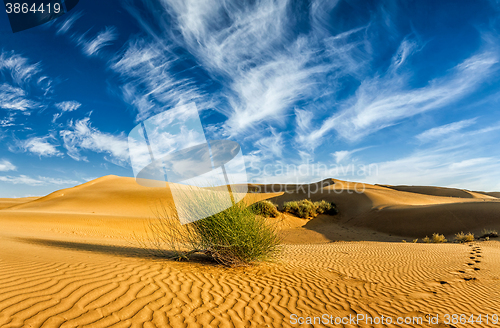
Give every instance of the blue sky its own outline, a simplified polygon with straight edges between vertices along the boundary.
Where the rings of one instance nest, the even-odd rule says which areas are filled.
[[[446,186],[489,191],[500,190],[500,3],[493,1],[221,1],[217,0],[107,1],[82,0],[72,11],[47,24],[14,34],[10,30],[6,13],[0,14],[0,197],[43,195],[106,175],[133,176],[128,150],[127,135],[140,121],[176,106],[195,102],[208,140],[229,139],[241,143],[250,182],[309,182],[328,177],[372,183]]]

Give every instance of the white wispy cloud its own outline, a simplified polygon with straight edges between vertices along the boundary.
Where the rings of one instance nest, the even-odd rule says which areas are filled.
[[[367,148],[365,147],[366,148],[361,148],[350,150],[345,150],[337,151],[332,154],[332,156],[337,164],[348,161],[356,152],[359,152]]]
[[[120,88],[124,100],[133,106],[138,112],[138,120],[143,120],[155,113],[161,112],[166,108],[184,104],[194,101],[199,109],[203,110],[206,106],[207,100],[189,79],[181,78],[172,72],[176,57],[171,54],[170,49],[155,41],[148,42],[134,39],[128,42],[123,52],[117,55],[110,63],[110,68],[120,75],[124,83]]]
[[[4,172],[9,171],[14,171],[18,168],[16,166],[9,161],[5,159],[1,159],[3,160],[0,160],[0,171]]]
[[[474,124],[478,118],[472,118],[474,119],[463,120],[444,125],[438,127],[432,128],[423,132],[416,136],[417,139],[422,142],[427,142],[441,138],[446,137]]]
[[[6,83],[0,84],[0,108],[9,110],[26,111],[32,109],[38,108],[42,105],[40,103],[29,98],[29,96],[25,90],[19,87],[16,87]]]
[[[53,80],[43,74],[40,63],[34,63],[26,57],[13,51],[8,51],[2,50],[0,53],[0,107],[4,112],[4,117],[0,119],[0,127],[16,126],[16,118],[20,115],[26,116],[31,114],[33,110],[43,110],[47,105],[53,91]]]
[[[450,73],[443,77],[431,80],[428,85],[420,88],[412,89],[407,87],[408,76],[399,73],[394,69],[395,65],[400,65],[402,52],[401,48],[397,53],[387,75],[370,78],[363,81],[353,96],[339,105],[340,111],[326,119],[319,127],[308,132],[298,131],[297,140],[307,147],[314,148],[321,144],[325,136],[333,130],[346,140],[357,141],[375,132],[395,124],[406,118],[428,111],[435,110],[454,103],[468,95],[476,89],[492,75],[497,70],[498,54],[493,51],[484,51],[472,56],[456,66]]]
[[[236,135],[246,132],[262,123],[271,121],[280,125],[284,125],[283,118],[290,109],[292,104],[306,95],[314,81],[313,76],[326,68],[308,65],[315,54],[307,37],[296,38],[290,34],[291,19],[288,11],[290,3],[286,1],[260,1],[254,4],[246,4],[236,1],[223,2],[215,1],[188,1],[172,0],[165,1],[166,9],[176,21],[182,34],[182,40],[176,40],[189,50],[215,78],[222,77],[230,107],[218,109],[229,118],[224,126],[230,135]]]
[[[124,165],[129,162],[129,158],[127,138],[124,134],[115,135],[99,131],[97,128],[91,126],[89,117],[84,119],[70,122],[68,128],[59,132],[62,138],[64,143],[63,145],[66,149],[69,156],[78,161],[82,160],[87,162],[87,158],[80,153],[82,151],[92,151],[98,153],[103,153],[109,155],[109,157],[105,157],[106,160],[118,165]]]
[[[82,16],[82,12],[76,12],[70,16],[61,24],[60,23],[56,33],[58,35],[64,34],[68,32],[76,21]]]
[[[52,123],[55,123],[57,119],[61,117],[62,115],[62,113],[57,113],[53,115]]]
[[[12,184],[20,184],[32,186],[56,185],[75,185],[80,182],[73,180],[53,178],[47,177],[39,176],[35,178],[25,175],[20,175],[18,176],[0,176],[0,181]]]
[[[85,36],[81,36],[78,41],[79,45],[80,43],[84,52],[88,57],[97,55],[102,48],[111,44],[112,44],[112,41],[116,40],[117,36],[116,29],[113,27],[106,27],[104,30],[99,32],[94,38],[90,40],[85,40]]]
[[[260,138],[255,144],[256,148],[258,148],[261,152],[262,156],[267,157],[265,158],[274,157],[281,158],[283,153],[284,141],[282,133],[278,133],[273,129],[271,129],[271,136],[264,137]]]
[[[56,108],[64,112],[69,112],[77,110],[82,104],[76,101],[65,101],[63,102],[57,103],[55,104]]]
[[[29,59],[18,54],[13,51],[10,52],[1,50],[0,59],[0,70],[8,73],[12,79],[14,83],[20,86],[30,82],[37,74],[41,72],[41,67],[40,63],[36,63],[32,64]]]
[[[17,142],[17,147],[26,152],[30,152],[41,157],[64,156],[57,148],[57,146],[49,141],[55,138],[51,136],[46,136],[44,137],[33,137],[26,140]]]

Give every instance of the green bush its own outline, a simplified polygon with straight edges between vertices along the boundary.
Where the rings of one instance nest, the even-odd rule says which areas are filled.
[[[253,204],[248,208],[255,214],[268,218],[269,217],[275,218],[277,217],[281,214],[278,210],[276,205],[271,202],[267,200],[263,200]]]
[[[471,242],[474,241],[474,234],[469,232],[470,233],[465,234],[462,232],[455,234],[455,241],[461,243]]]
[[[227,209],[211,216],[194,222],[182,225],[175,211],[167,211],[164,207],[157,215],[156,219],[150,222],[147,241],[142,243],[143,246],[152,246],[156,251],[157,255],[164,256],[175,254],[174,259],[189,259],[192,254],[199,253],[205,254],[222,264],[228,266],[236,266],[247,265],[253,262],[271,260],[280,254],[280,240],[278,236],[276,227],[267,223],[266,219],[253,213],[242,201]]]
[[[338,212],[334,204],[327,202],[323,200],[320,202],[312,202],[311,200],[305,199],[305,200],[285,202],[283,206],[283,210],[290,213],[302,218],[311,218],[315,217],[320,214],[325,214],[334,215],[338,213]]]

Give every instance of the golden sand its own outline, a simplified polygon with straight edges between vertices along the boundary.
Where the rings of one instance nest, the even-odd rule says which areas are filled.
[[[500,243],[494,240],[462,244],[432,244],[412,243],[412,238],[435,232],[447,234],[449,239],[457,231],[478,233],[484,228],[500,229],[500,200],[490,194],[447,188],[367,185],[363,194],[352,193],[355,184],[334,180],[323,192],[310,195],[313,200],[325,199],[338,204],[339,216],[323,215],[309,221],[286,215],[280,220],[285,241],[283,256],[275,263],[229,269],[200,258],[188,263],[151,258],[148,252],[134,243],[133,234],[145,233],[144,226],[160,202],[169,202],[168,188],[141,188],[133,179],[108,176],[40,198],[0,199],[0,327],[312,327],[293,323],[293,318],[326,316],[333,319],[359,315],[392,317],[393,325],[357,323],[314,325],[314,327],[499,327],[490,321],[486,324],[484,315],[500,314]],[[278,204],[288,200],[306,198],[302,191],[289,194],[252,194],[247,203],[270,197]],[[473,324],[445,323],[445,314],[483,315],[483,322]],[[423,318],[423,323],[396,324],[397,318]],[[427,325],[425,314],[439,315],[440,325]]]

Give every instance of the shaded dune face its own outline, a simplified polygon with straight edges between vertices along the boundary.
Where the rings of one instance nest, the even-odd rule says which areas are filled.
[[[393,186],[364,184],[333,179],[328,179],[314,183],[300,185],[296,184],[249,185],[249,192],[243,201],[249,204],[268,198],[281,208],[286,201],[309,199],[313,201],[323,200],[335,203],[339,210],[339,214],[333,217],[322,215],[308,221],[285,215],[285,222],[288,228],[302,228],[291,231],[290,243],[313,242],[323,242],[329,240],[380,240],[381,236],[376,234],[368,237],[364,234],[356,237],[351,234],[338,234],[339,229],[354,231],[370,231],[397,236],[419,238],[436,233],[451,235],[461,231],[479,234],[483,228],[500,229],[500,199],[493,196],[497,193],[486,193],[450,188],[422,186]],[[167,185],[163,188],[151,188],[138,185],[133,178],[106,176],[78,186],[58,191],[44,197],[17,199],[0,199],[3,217],[25,217],[29,220],[45,218],[52,215],[59,223],[69,224],[65,217],[71,217],[71,224],[80,224],[84,226],[112,226],[117,230],[121,221],[126,220],[131,230],[144,231],[144,221],[153,217],[164,208],[169,209],[173,206],[172,195]]]
[[[349,182],[333,179],[328,179],[328,183],[320,182],[298,188],[292,186],[280,185],[282,190],[288,190],[283,195],[269,199],[281,206],[284,202],[308,198],[314,201],[325,200],[336,204],[340,213],[336,219],[327,220],[321,216],[308,222],[304,227],[327,235],[332,225],[348,226],[357,229],[368,229],[378,232],[405,237],[421,238],[436,233],[451,235],[461,231],[479,234],[483,228],[500,229],[500,199],[494,197],[495,193],[483,193],[450,188],[410,186],[388,186],[364,184],[363,188],[357,183]],[[281,190],[279,185],[272,186],[261,186],[261,190]],[[308,194],[308,190],[318,192]],[[324,186],[318,189],[317,185]]]

